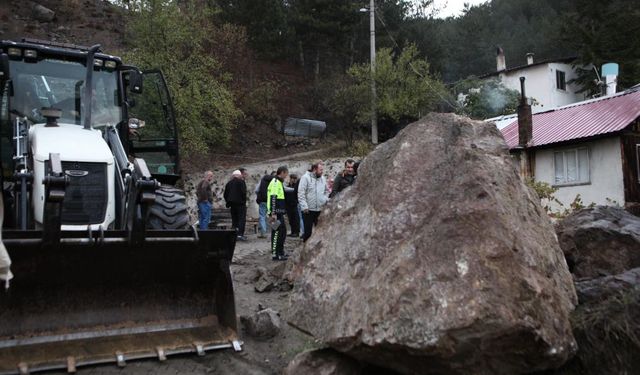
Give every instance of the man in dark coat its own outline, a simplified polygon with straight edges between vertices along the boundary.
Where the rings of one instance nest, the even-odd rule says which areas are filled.
[[[267,192],[268,186],[271,181],[276,175],[276,171],[272,171],[271,174],[264,175],[260,181],[256,186],[255,190],[256,198],[256,202],[259,207],[259,231],[258,238],[265,238],[267,231]]]
[[[235,170],[230,181],[225,185],[224,196],[227,208],[230,208],[232,220],[232,225],[237,231],[237,239],[242,241],[246,240],[245,234],[246,214],[246,201],[247,193],[246,184],[243,178],[242,172],[239,170]]]
[[[285,200],[287,215],[291,229],[289,236],[298,237],[300,236],[300,218],[298,212],[298,185],[299,183],[297,174],[291,174],[289,177],[289,181],[288,185],[285,189]]]
[[[345,160],[345,168],[343,172],[337,175],[334,181],[333,188],[330,197],[333,197],[354,183],[356,178],[355,169],[355,161],[351,159]]]

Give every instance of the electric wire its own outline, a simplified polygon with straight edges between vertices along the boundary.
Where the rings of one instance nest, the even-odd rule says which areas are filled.
[[[438,90],[434,88],[431,84],[428,79],[425,79],[425,82],[432,91],[437,94],[440,99],[451,107],[455,110],[459,110],[459,106],[453,104]],[[398,50],[402,49],[397,42],[391,33],[379,12],[375,12],[375,14],[378,19],[383,26],[388,36]],[[415,68],[411,61],[408,61],[409,65],[416,75],[422,78],[427,78]]]

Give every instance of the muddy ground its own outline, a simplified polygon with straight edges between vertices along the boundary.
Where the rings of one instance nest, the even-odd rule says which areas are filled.
[[[292,358],[300,352],[319,346],[313,338],[288,325],[283,321],[282,329],[278,335],[270,339],[262,339],[254,338],[245,333],[240,322],[238,324],[241,330],[241,339],[244,343],[242,352],[237,353],[232,350],[225,350],[209,352],[203,357],[192,355],[169,357],[167,361],[145,360],[128,362],[125,368],[119,368],[113,364],[109,365],[79,368],[77,373],[87,375],[104,375],[153,374],[161,375],[178,374],[248,374],[253,375],[280,374]],[[287,308],[289,292],[284,290],[257,293],[254,286],[257,270],[261,268],[269,270],[278,263],[271,260],[269,240],[257,238],[256,234],[251,234],[246,242],[238,242],[231,267],[234,281],[237,315],[251,315],[257,311],[259,305],[279,311],[283,315]],[[285,247],[289,254],[302,247],[302,240],[287,238]],[[62,374],[67,372],[57,372]]]

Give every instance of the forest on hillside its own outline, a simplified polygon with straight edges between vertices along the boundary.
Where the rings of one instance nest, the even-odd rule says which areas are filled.
[[[415,42],[421,55],[430,62],[432,72],[437,74],[446,82],[452,82],[469,76],[490,72],[495,69],[495,47],[500,46],[505,50],[508,66],[525,65],[525,53],[532,52],[540,59],[576,56],[583,62],[598,65],[612,60],[622,65],[621,85],[625,87],[640,82],[639,60],[640,56],[640,0],[614,0],[608,1],[586,0],[491,0],[482,5],[466,8],[460,17],[439,19],[431,1],[389,0],[377,0],[377,47],[397,49]],[[246,27],[251,47],[266,57],[296,59],[314,72],[316,62],[320,65],[320,73],[331,74],[338,66],[344,69],[354,62],[362,62],[368,59],[369,37],[369,18],[358,10],[368,5],[366,0],[266,0],[258,2],[247,0],[221,0],[216,2],[220,8],[218,16],[221,20]]]
[[[130,58],[142,65],[161,65],[166,69],[177,103],[179,118],[184,118],[183,133],[191,150],[204,150],[208,144],[224,144],[229,142],[229,130],[246,118],[268,123],[278,118],[273,104],[281,90],[277,82],[248,76],[242,67],[261,61],[286,62],[300,68],[309,86],[299,96],[309,114],[335,124],[350,137],[365,127],[371,115],[369,82],[369,27],[368,0],[111,0],[127,11],[127,46]],[[640,82],[640,0],[491,0],[479,6],[467,6],[460,17],[439,18],[432,0],[376,0],[376,31],[378,104],[377,113],[381,126],[393,129],[416,119],[430,111],[461,111],[447,87],[455,82],[495,70],[495,53],[497,45],[504,49],[508,67],[526,64],[525,53],[534,53],[536,60],[576,56],[575,65],[588,67],[579,78],[585,90],[597,93],[595,68],[608,61],[620,64],[619,89],[629,88]]]

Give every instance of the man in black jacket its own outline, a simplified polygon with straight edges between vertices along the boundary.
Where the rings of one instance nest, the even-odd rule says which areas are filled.
[[[299,186],[298,176],[295,174],[291,174],[289,177],[289,182],[287,187],[285,187],[285,200],[287,215],[289,222],[291,230],[289,236],[293,236],[295,238],[300,236],[300,218],[298,212],[298,184]]]
[[[351,159],[345,160],[345,167],[344,171],[335,178],[332,191],[330,197],[333,197],[343,190],[350,186],[354,183],[356,178],[355,169],[355,161]]]
[[[239,170],[235,170],[230,181],[225,185],[224,196],[227,208],[230,208],[232,220],[232,225],[237,231],[237,239],[242,241],[246,240],[245,234],[246,214],[246,197],[247,195],[246,184],[243,178],[242,172]]]
[[[276,175],[276,171],[272,171],[271,174],[267,174],[263,176],[261,180],[257,185],[254,192],[256,193],[256,202],[259,206],[259,229],[260,233],[258,235],[259,238],[265,238],[267,231],[267,192],[268,186],[271,181]]]

